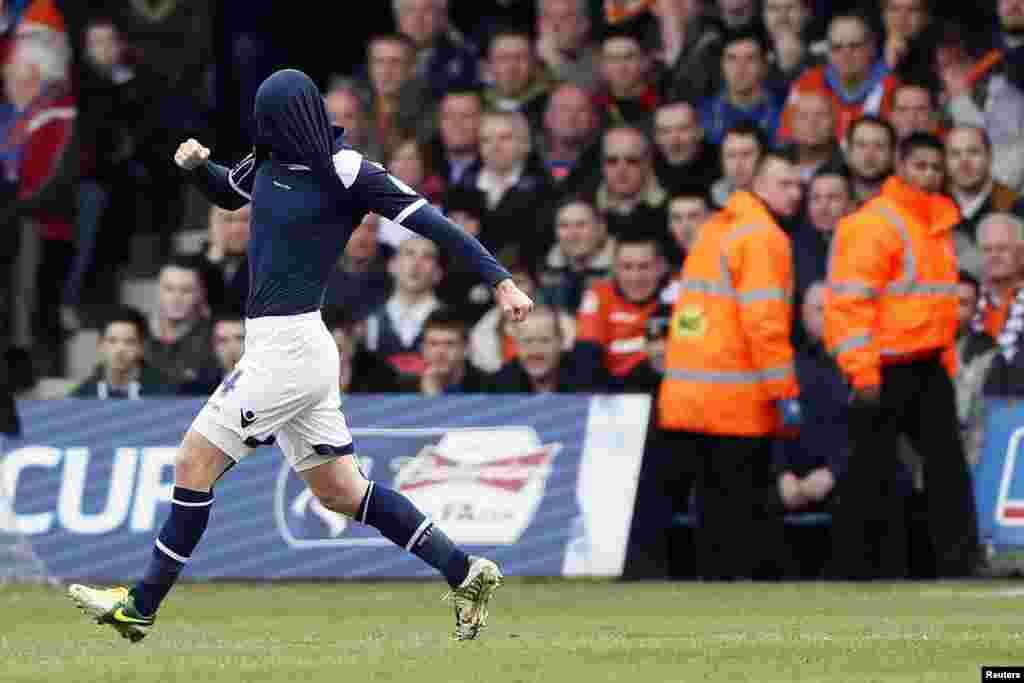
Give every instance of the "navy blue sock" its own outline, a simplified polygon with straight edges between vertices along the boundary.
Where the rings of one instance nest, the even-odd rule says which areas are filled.
[[[465,552],[455,546],[443,531],[429,520],[408,498],[397,492],[372,482],[360,506],[356,519],[378,529],[383,536],[419,557],[442,573],[452,588],[459,586],[467,576],[469,569],[469,559]]]
[[[138,611],[145,615],[153,614],[176,581],[205,530],[208,522],[213,499],[212,492],[198,491],[175,486],[173,493],[171,511],[156,540],[151,559],[141,579],[131,591]]]

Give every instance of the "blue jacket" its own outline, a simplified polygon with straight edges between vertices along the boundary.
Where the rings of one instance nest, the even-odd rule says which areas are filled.
[[[839,368],[821,344],[807,344],[797,350],[795,357],[796,372],[801,394],[800,401],[804,416],[798,439],[778,439],[774,446],[773,462],[777,474],[789,470],[798,476],[804,476],[814,469],[825,466],[830,469],[838,484],[845,475],[852,448],[849,432],[849,401],[850,389]],[[913,484],[910,469],[901,463],[897,476],[899,489],[907,495],[911,493]]]

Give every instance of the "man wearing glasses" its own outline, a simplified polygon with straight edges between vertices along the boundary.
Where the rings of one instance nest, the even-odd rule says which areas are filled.
[[[656,230],[666,225],[668,193],[660,184],[654,172],[652,142],[644,132],[632,126],[615,126],[606,131],[602,144],[602,181],[597,190],[594,203],[606,218],[611,235],[616,236],[620,234]]]
[[[824,93],[831,97],[835,105],[837,139],[842,139],[851,123],[867,113],[888,118],[892,108],[892,100],[897,81],[889,72],[879,51],[877,39],[866,17],[856,13],[839,13],[830,20],[828,31],[828,62],[805,72],[793,85],[784,110],[779,135],[782,140],[791,140],[793,109],[800,97],[812,93]]]

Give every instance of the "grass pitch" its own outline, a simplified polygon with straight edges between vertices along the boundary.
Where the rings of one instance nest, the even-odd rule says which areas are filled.
[[[1024,584],[998,581],[888,584],[770,584],[628,583],[510,579],[492,601],[490,627],[476,642],[458,643],[449,639],[453,623],[449,604],[441,602],[443,583],[189,584],[178,586],[164,605],[153,634],[136,646],[86,620],[60,590],[35,586],[0,586],[0,681],[201,683],[285,681],[289,683],[395,681],[450,683],[463,681],[568,683],[694,681],[836,681],[979,681],[981,665],[1024,665]]]

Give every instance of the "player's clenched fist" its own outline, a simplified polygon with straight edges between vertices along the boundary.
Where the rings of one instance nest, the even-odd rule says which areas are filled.
[[[180,144],[175,154],[175,161],[178,166],[187,171],[193,170],[208,161],[210,154],[210,149],[202,145],[194,139],[191,138]]]
[[[497,285],[496,290],[497,302],[503,315],[515,322],[522,322],[534,306],[533,301],[515,285],[511,279],[506,279]]]

